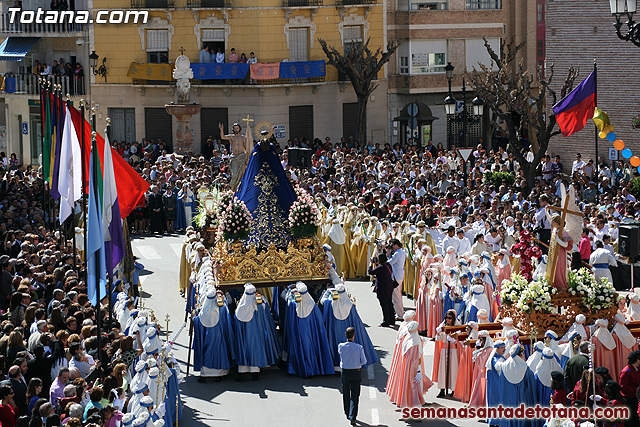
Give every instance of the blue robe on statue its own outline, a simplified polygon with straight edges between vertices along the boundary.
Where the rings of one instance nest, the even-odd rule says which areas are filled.
[[[253,218],[248,242],[259,250],[268,248],[272,244],[278,248],[285,249],[291,240],[288,223],[288,217],[291,206],[297,197],[291,184],[288,179],[273,145],[263,142],[255,146],[250,156],[246,169],[236,193],[236,197],[245,203]]]
[[[199,315],[193,319],[194,331],[194,338],[193,342],[194,356],[194,371],[200,371],[202,367],[212,369],[227,370],[234,366],[235,357],[234,342],[234,335],[231,318],[228,309],[225,303],[222,307],[218,307],[219,314],[217,323],[212,327],[204,327]]]
[[[452,294],[451,289],[447,288],[446,292],[444,296],[443,315],[443,319],[441,320],[444,320],[444,315],[450,310],[454,309],[455,302],[453,298],[452,299]]]
[[[303,378],[318,375],[327,375],[335,373],[326,331],[319,308],[312,301],[313,307],[309,314],[301,318],[296,311],[297,302],[291,297],[288,302],[285,326],[285,344],[284,348],[287,354],[287,370],[289,374],[293,374]],[[311,297],[307,295],[312,302]]]
[[[235,332],[235,339],[236,361],[238,365],[256,367],[260,368],[275,365],[278,359],[280,347],[273,320],[270,314],[268,302],[264,301],[262,304],[257,304],[257,310],[254,311],[250,321],[243,321],[238,318],[237,312],[234,318]],[[242,302],[238,305],[241,306]]]
[[[176,217],[174,223],[174,230],[185,230],[187,226],[187,222],[184,204],[184,197],[177,197],[176,212]]]
[[[328,339],[333,361],[334,367],[340,367],[340,357],[338,351],[338,345],[347,341],[345,332],[348,327],[353,327],[355,331],[354,343],[355,342],[363,346],[367,362],[362,368],[378,363],[379,359],[369,336],[355,306],[352,303],[348,316],[342,320],[337,318],[333,308],[333,300],[331,292],[327,292],[321,300],[323,311],[324,322],[326,327]]]

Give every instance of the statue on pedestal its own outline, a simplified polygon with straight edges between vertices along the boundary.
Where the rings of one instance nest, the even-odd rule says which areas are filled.
[[[172,76],[177,81],[176,86],[178,94],[178,104],[185,104],[189,103],[190,97],[190,81],[194,76],[191,68],[189,59],[182,54],[176,58],[175,65]]]

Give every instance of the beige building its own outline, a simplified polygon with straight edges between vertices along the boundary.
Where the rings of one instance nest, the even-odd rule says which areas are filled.
[[[528,41],[522,56],[525,67],[531,69],[544,59],[544,44],[537,41],[541,37],[544,41],[544,0],[529,1],[521,0],[397,0],[390,3],[387,13],[387,33],[389,38],[402,42],[389,68],[389,110],[394,120],[390,131],[392,141],[403,143],[410,137],[419,138],[421,143],[426,143],[429,138],[436,144],[463,146],[461,119],[448,121],[443,102],[449,91],[445,68],[449,62],[455,67],[452,82],[452,93],[458,102],[462,101],[462,82],[464,74],[471,71],[481,63],[490,66],[490,58],[484,46],[483,37],[497,52],[501,40],[512,39],[517,42]],[[466,103],[469,117],[466,144],[470,146],[477,144],[484,131],[484,120],[473,118],[471,101],[475,96],[467,86]],[[417,102],[421,109],[416,122],[412,123],[412,108],[407,106]],[[429,126],[428,109],[436,119]],[[462,105],[458,104],[457,111],[462,112]],[[451,128],[448,141],[448,124]],[[485,107],[485,117],[489,114]]]
[[[177,100],[174,79],[154,80],[132,76],[131,67],[141,68],[174,62],[182,50],[192,63],[200,63],[200,52],[204,45],[223,52],[227,63],[232,47],[239,55],[254,52],[259,63],[278,63],[283,66],[292,61],[321,61],[327,59],[317,39],[321,38],[343,50],[370,37],[373,50],[383,45],[383,3],[370,0],[265,0],[258,3],[248,0],[219,1],[215,0],[99,0],[94,2],[94,8],[111,8],[137,7],[150,13],[147,24],[95,26],[93,41],[97,55],[107,58],[108,75],[106,80],[97,77],[92,84],[92,99],[98,106],[98,128],[103,129],[107,116],[112,120],[112,139],[132,141],[145,137],[170,141],[176,130],[176,119],[166,113],[164,105]],[[219,136],[218,123],[224,123],[225,131],[236,121],[246,128],[245,118],[250,117],[253,125],[265,121],[276,126],[276,135],[283,145],[290,138],[330,138],[335,141],[355,134],[356,98],[350,83],[342,80],[334,68],[327,65],[325,76],[309,78],[276,78],[269,80],[191,80],[191,101],[202,105],[201,113],[192,119],[191,126],[195,150],[200,152],[200,144],[210,136]],[[368,104],[369,138],[385,141],[387,125],[386,84],[384,79]]]

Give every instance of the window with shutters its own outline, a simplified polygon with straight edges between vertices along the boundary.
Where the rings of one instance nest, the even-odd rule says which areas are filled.
[[[309,39],[309,27],[305,27],[301,28],[289,28],[289,47],[290,55],[289,60],[293,62],[298,61],[308,61]]]
[[[301,139],[304,138],[314,139],[313,105],[305,105],[301,106],[289,106],[289,133],[290,139],[297,138]]]
[[[400,57],[399,58],[399,70],[400,74],[409,74],[409,58],[406,56],[402,56]]]
[[[168,52],[169,50],[169,37],[168,30],[163,29],[157,30],[146,30],[146,49],[149,63],[169,63],[169,57]]]
[[[202,41],[203,47],[206,46],[210,48],[214,56],[219,51],[224,52],[226,51],[225,40],[225,28],[218,28],[214,29],[202,29]],[[216,62],[213,59],[212,62]]]
[[[411,74],[445,73],[444,68],[446,64],[447,48],[448,47],[447,40],[412,40],[411,45]]]

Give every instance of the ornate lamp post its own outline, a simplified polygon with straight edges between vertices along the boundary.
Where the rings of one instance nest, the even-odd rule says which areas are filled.
[[[610,0],[610,7],[611,13],[615,16],[616,20],[615,26],[617,35],[621,40],[630,41],[635,45],[640,47],[640,23],[634,22],[633,17],[637,10],[637,0]],[[624,15],[627,19],[626,25],[627,25],[626,33],[622,34],[622,28],[623,24],[622,19]]]

